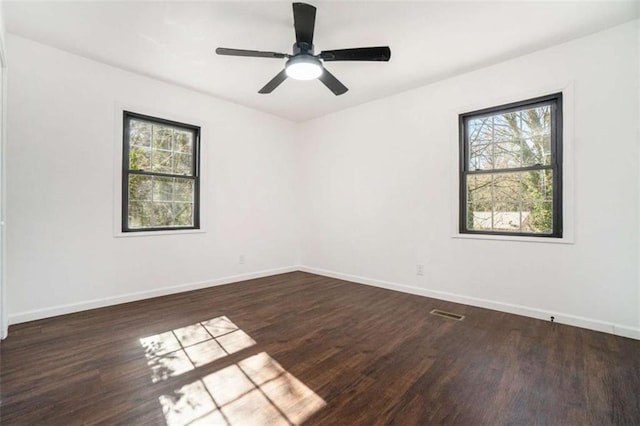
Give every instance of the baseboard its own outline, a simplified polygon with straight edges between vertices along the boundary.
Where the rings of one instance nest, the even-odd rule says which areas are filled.
[[[435,290],[427,289],[384,281],[305,266],[300,266],[298,270],[306,272],[329,277],[401,292],[412,294],[484,308],[515,314],[548,321],[550,316],[554,316],[554,322],[607,333],[629,338],[640,340],[640,328],[605,322],[599,320],[519,305],[468,296]]]
[[[200,282],[190,283],[92,300],[11,314],[7,317],[9,325],[119,304],[210,287],[290,272],[301,271],[334,278],[396,291],[505,312],[543,320],[547,320],[553,315],[558,323],[599,331],[633,339],[640,340],[640,328],[611,323],[593,319],[535,308],[452,293],[416,287],[305,266],[292,266],[224,277]]]
[[[92,300],[40,309],[11,314],[8,317],[8,324],[10,325],[77,312],[124,303],[194,290],[237,282],[252,279],[265,277],[300,270],[295,266],[264,270],[255,272],[224,277],[211,280],[190,283],[150,290]]]

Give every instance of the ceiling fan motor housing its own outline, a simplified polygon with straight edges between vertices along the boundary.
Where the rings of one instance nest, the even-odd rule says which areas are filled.
[[[304,42],[297,42],[293,44],[292,53],[292,55],[295,56],[299,54],[303,54],[314,55],[314,46],[315,45]]]

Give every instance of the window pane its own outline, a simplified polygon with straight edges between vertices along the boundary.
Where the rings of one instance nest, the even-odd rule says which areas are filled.
[[[467,122],[467,129],[469,141],[472,144],[478,144],[489,143],[493,142],[493,117],[485,117],[483,118],[476,118],[472,119]]]
[[[175,166],[174,173],[180,175],[193,175],[192,158],[192,154],[174,153],[174,164]]]
[[[553,217],[552,210],[553,212],[552,201],[535,201],[533,202],[525,203],[524,208],[529,214],[523,221],[523,232],[547,233],[551,233],[553,229]]]
[[[518,111],[506,113],[501,113],[486,117],[472,118],[467,121],[467,130],[469,149],[469,170],[481,170],[547,165],[551,164],[551,109],[550,105],[533,108],[528,108]]]
[[[472,230],[483,230],[492,231],[492,214],[491,210],[483,206],[478,206],[472,203],[467,203],[467,215],[466,219],[467,225],[467,229]]]
[[[153,201],[173,201],[173,186],[174,178],[157,177],[153,177]]]
[[[153,227],[166,227],[175,226],[174,223],[173,206],[171,202],[153,202]]]
[[[152,153],[150,148],[144,148],[135,146],[131,146],[129,153],[129,164],[130,170],[151,171],[151,157]]]
[[[174,206],[175,226],[193,226],[193,205],[186,203],[175,203]]]
[[[194,133],[189,131],[177,129],[169,126],[131,119],[130,124],[129,170],[148,171],[161,173],[193,176]]]
[[[491,211],[492,201],[492,174],[476,174],[467,176],[467,201],[475,205],[477,208]]]
[[[522,149],[520,141],[511,141],[507,142],[502,142],[493,144],[493,168],[499,169],[508,168],[516,168],[522,166]]]
[[[470,170],[476,170],[489,169],[493,168],[492,165],[492,154],[493,144],[487,143],[477,143],[470,146],[470,155],[469,164]]]
[[[138,229],[152,226],[152,209],[153,203],[149,202],[129,201],[129,211],[128,220],[129,228],[134,229]]]
[[[542,165],[551,165],[551,139],[550,135],[544,135],[542,136],[535,136],[531,138],[526,138],[522,140],[523,149],[522,147],[523,157],[523,166]]]
[[[174,143],[173,150],[176,152],[187,153],[185,154],[191,155],[193,151],[193,134],[190,132],[176,130],[174,134]]]
[[[153,124],[153,146],[154,150],[161,150],[172,151],[173,128],[168,127],[157,124]]]
[[[473,174],[467,175],[467,228],[471,230],[482,230],[506,232],[551,233],[553,229],[552,199],[553,193],[553,173],[551,169],[525,172],[482,174]]]
[[[538,200],[551,201],[553,197],[553,172],[550,168],[546,170],[541,170],[528,172],[523,174],[524,177],[522,181],[523,187],[523,191],[531,196],[529,198],[533,200]]]
[[[151,148],[151,130],[152,126],[150,123],[132,119],[129,122],[129,128],[130,144],[133,146],[144,147]]]
[[[142,175],[130,175],[129,180],[129,228],[134,229],[149,227],[182,227],[194,225],[194,215],[195,185],[193,179],[183,178],[172,178]]]
[[[496,204],[492,213],[492,226],[494,231],[511,232],[521,232],[521,220],[522,213],[520,210],[518,203],[504,203]]]
[[[521,177],[523,173],[498,173],[492,175],[491,189],[493,200],[493,210],[509,211],[506,206],[511,206],[518,203],[522,197]]]
[[[152,171],[160,173],[166,173],[170,174],[173,173],[173,153],[170,151],[162,151],[154,150],[153,154]]]
[[[129,175],[129,200],[134,201],[152,201],[152,182],[153,178],[148,176],[136,175]]]
[[[190,179],[176,178],[174,186],[174,201],[194,203],[194,181]]]

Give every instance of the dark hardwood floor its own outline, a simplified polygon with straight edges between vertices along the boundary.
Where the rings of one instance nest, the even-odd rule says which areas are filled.
[[[261,424],[457,424],[640,425],[640,341],[454,303],[400,293],[300,272],[286,274],[110,307],[12,326],[8,338],[0,344],[0,423],[5,424],[230,424],[234,425]],[[434,308],[466,315],[462,322],[428,314]]]

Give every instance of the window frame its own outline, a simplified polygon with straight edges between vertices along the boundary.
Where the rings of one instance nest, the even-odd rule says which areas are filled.
[[[472,235],[505,236],[541,238],[563,238],[563,128],[563,92],[558,92],[551,94],[463,113],[458,115],[459,151],[459,223],[458,230],[459,234]],[[534,171],[537,170],[552,170],[553,176],[552,209],[553,227],[551,233],[516,232],[467,229],[467,175]],[[467,123],[471,119],[489,116],[537,107],[549,104],[551,113],[550,146],[551,161],[549,165],[538,165],[510,168],[479,170],[469,170],[469,144],[467,130]]]
[[[200,230],[200,157],[201,127],[194,125],[123,110],[122,135],[123,146],[122,169],[122,187],[121,232],[126,233],[169,231]],[[152,227],[134,228],[129,228],[129,177],[130,175],[155,176],[170,178],[184,178],[194,180],[193,226]],[[192,167],[193,173],[189,175],[181,175],[146,171],[130,170],[130,119],[136,119],[174,127],[193,133]]]

